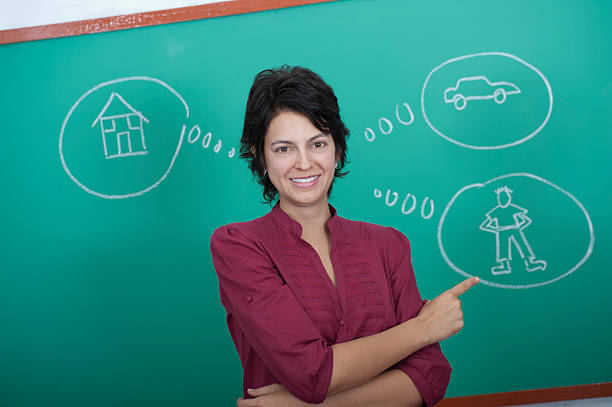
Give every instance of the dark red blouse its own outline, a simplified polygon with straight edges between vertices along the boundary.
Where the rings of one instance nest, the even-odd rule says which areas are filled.
[[[319,403],[325,399],[331,378],[333,354],[331,345],[378,333],[416,316],[424,303],[419,294],[410,260],[410,246],[405,236],[392,228],[348,220],[337,216],[334,207],[328,225],[331,235],[331,258],[336,278],[336,287],[331,281],[313,247],[301,238],[301,225],[289,217],[278,204],[266,216],[247,222],[230,224],[216,229],[211,238],[211,249],[214,266],[219,277],[221,301],[227,312],[227,323],[244,369],[243,389],[245,398],[249,397],[245,390],[279,382],[296,396],[309,403]],[[451,368],[437,343],[423,348],[404,359],[393,367],[407,373],[429,407],[442,399],[449,381]]]

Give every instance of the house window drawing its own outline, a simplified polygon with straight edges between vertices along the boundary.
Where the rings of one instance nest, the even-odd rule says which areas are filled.
[[[144,136],[143,121],[149,124],[149,121],[143,114],[132,107],[119,93],[112,92],[106,103],[92,124],[92,129],[99,122],[103,139],[104,153],[106,159],[148,154]]]

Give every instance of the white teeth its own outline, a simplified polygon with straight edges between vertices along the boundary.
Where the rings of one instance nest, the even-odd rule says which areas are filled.
[[[292,183],[293,182],[300,183],[308,183],[313,181],[319,177],[317,176],[312,176],[314,177],[304,178],[291,178]]]

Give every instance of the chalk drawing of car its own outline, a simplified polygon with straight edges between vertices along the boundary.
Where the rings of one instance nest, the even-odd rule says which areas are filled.
[[[497,104],[501,104],[505,102],[508,95],[518,94],[522,91],[513,83],[501,81],[492,83],[484,76],[463,77],[457,81],[456,86],[448,88],[444,91],[444,99],[445,103],[454,103],[456,110],[463,110],[466,106],[468,101],[473,100],[480,100],[493,99]]]

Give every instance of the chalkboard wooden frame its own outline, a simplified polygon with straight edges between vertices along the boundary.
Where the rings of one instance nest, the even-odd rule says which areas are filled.
[[[247,13],[335,1],[338,0],[233,0],[179,8],[93,19],[71,22],[53,24],[0,31],[0,44],[5,44],[90,34],[165,24]]]
[[[180,8],[85,20],[73,22],[54,24],[0,31],[0,44],[6,44],[98,33],[202,19],[248,13],[320,3],[330,2],[338,0],[234,0]],[[490,394],[448,398],[439,403],[439,407],[490,406],[509,406],[528,403],[538,403],[612,396],[612,382],[581,385]]]
[[[448,398],[441,401],[437,406],[440,407],[481,407],[504,406],[515,406],[523,404],[542,403],[584,399],[606,397],[612,396],[612,382],[581,385],[520,391],[470,396]]]

